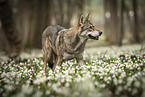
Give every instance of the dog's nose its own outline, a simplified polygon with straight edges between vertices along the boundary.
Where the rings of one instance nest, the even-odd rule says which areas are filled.
[[[103,32],[99,31],[99,35],[102,35]]]

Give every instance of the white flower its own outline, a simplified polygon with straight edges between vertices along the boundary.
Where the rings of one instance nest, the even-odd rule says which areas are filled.
[[[111,80],[111,77],[109,75],[108,80]]]
[[[105,69],[107,73],[108,71],[109,73],[109,69]]]
[[[70,78],[66,78],[66,82],[71,82],[72,80]]]
[[[138,88],[142,85],[141,84],[139,81],[135,81],[134,86]]]
[[[106,86],[106,84],[101,84],[100,86],[101,88],[105,88]]]
[[[48,90],[46,90],[46,95],[49,95],[50,93],[50,91]]]
[[[52,84],[53,91],[54,89],[56,91],[58,87],[56,83]]]
[[[141,70],[141,67],[138,67],[137,70]]]
[[[121,73],[120,79],[121,78],[122,78],[126,77],[126,73],[125,72]]]
[[[43,93],[39,91],[35,91],[37,92],[31,97],[41,97]]]
[[[118,72],[121,73],[123,71],[120,69],[118,69]]]
[[[128,88],[129,93],[131,90],[132,92],[132,88]]]
[[[118,96],[123,89],[122,86],[118,86],[116,92],[115,92]]]
[[[15,88],[11,85],[5,85],[4,88],[5,86],[6,90],[11,91]]]
[[[65,86],[68,87],[71,85],[69,83],[65,83]]]
[[[46,77],[45,76],[43,77],[38,77],[35,81],[34,79],[34,84],[38,84],[42,83],[46,81]]]
[[[109,72],[113,74],[116,72],[113,70],[113,69]]]
[[[104,78],[105,83],[108,79],[107,77],[104,77]]]
[[[96,81],[93,83],[97,86],[99,83]]]
[[[24,94],[28,94],[32,93],[33,89],[34,88],[30,87],[27,83],[27,85],[22,85],[22,91]]]
[[[97,78],[93,77],[93,81],[94,80]]]
[[[63,83],[65,81],[62,77],[61,82]]]
[[[100,79],[103,79],[103,76],[101,76]]]
[[[114,73],[112,77],[115,78],[116,76],[115,77]]]
[[[135,88],[134,87],[132,91],[132,95],[133,95],[137,94],[138,90]]]
[[[119,79],[118,82],[119,84],[123,83],[123,80]]]
[[[119,81],[115,78],[114,77],[113,81],[115,85],[117,85],[117,81]]]

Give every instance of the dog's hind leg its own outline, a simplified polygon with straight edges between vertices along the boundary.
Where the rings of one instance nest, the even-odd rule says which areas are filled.
[[[51,55],[51,56],[48,60],[48,64],[51,69],[53,69],[53,67],[56,61],[56,55],[52,50]]]
[[[84,65],[84,63],[83,56],[80,56],[76,58],[77,62],[80,66],[83,65]]]
[[[52,51],[51,49],[47,49],[47,52],[44,53],[43,51],[43,55],[44,63],[43,65],[43,69],[46,74],[47,71],[47,62],[49,64],[50,63],[51,64],[49,60],[51,59],[51,55]]]
[[[61,56],[57,56],[56,60],[58,61],[54,64],[53,69],[54,71],[56,66],[60,66],[62,64],[63,60]]]

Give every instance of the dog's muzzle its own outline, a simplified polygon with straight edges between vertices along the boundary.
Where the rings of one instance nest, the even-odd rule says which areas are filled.
[[[99,36],[101,36],[103,32],[101,32],[100,30],[99,35],[95,36],[93,36],[90,34],[87,36],[91,39],[98,40],[99,38]]]

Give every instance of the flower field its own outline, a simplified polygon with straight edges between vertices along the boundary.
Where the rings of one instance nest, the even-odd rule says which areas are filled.
[[[141,45],[129,45],[131,46],[115,47],[111,47],[87,48],[84,53],[85,64],[81,66],[78,66],[75,60],[66,61],[60,66],[56,68],[55,72],[48,68],[48,71],[46,75],[44,74],[42,65],[43,63],[41,50],[35,50],[30,53],[22,53],[21,57],[26,60],[20,63],[16,63],[13,60],[9,61],[0,61],[0,97],[145,97],[145,49],[141,49]]]

